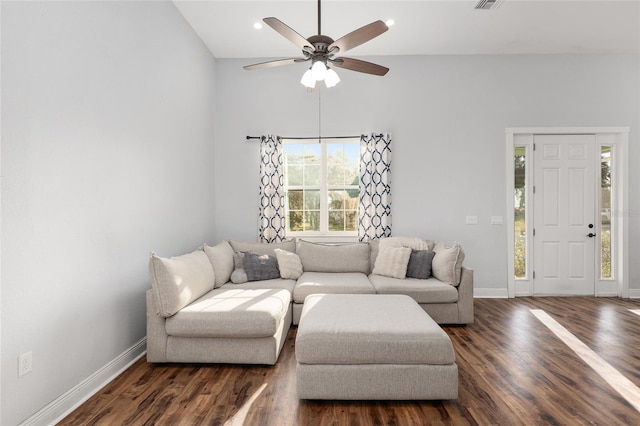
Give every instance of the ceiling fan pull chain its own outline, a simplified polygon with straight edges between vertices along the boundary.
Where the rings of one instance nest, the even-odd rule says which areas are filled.
[[[320,85],[318,85],[318,135],[318,143],[321,143],[322,140],[321,135],[321,92],[322,90]]]

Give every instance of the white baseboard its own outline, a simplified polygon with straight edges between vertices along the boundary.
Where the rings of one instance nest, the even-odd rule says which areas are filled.
[[[640,298],[640,289],[629,289],[629,298]]]
[[[508,290],[505,288],[474,288],[474,298],[508,298]]]
[[[146,336],[124,352],[119,356],[101,368],[90,376],[43,408],[23,422],[19,426],[31,426],[54,425],[68,415],[79,406],[100,390],[139,359],[146,353]]]

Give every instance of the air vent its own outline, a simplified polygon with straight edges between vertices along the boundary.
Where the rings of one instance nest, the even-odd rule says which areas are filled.
[[[475,9],[485,9],[483,10],[493,9],[497,8],[502,2],[502,0],[481,0],[476,4]]]

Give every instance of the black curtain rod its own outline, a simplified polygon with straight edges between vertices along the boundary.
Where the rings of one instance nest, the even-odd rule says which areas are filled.
[[[282,139],[300,139],[304,140],[319,139],[346,139],[359,138],[363,135],[358,135],[354,136],[336,136],[306,137],[288,137],[281,136]],[[263,138],[262,137],[258,136],[246,136],[246,140],[259,139]],[[381,134],[374,135],[378,137],[384,136]]]

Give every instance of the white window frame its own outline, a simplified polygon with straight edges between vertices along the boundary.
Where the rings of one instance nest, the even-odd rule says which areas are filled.
[[[333,231],[328,230],[328,218],[329,214],[328,205],[328,194],[331,189],[345,189],[342,185],[337,188],[328,184],[327,173],[327,148],[329,144],[342,144],[349,143],[360,144],[360,137],[349,138],[308,139],[298,139],[292,138],[282,139],[283,146],[290,144],[320,144],[321,157],[320,166],[320,231],[292,231],[286,228],[286,237],[301,237],[307,240],[318,241],[330,241],[334,242],[349,241],[357,241],[358,235],[358,231]],[[312,186],[305,187],[296,185],[289,188],[285,175],[285,194],[287,194],[289,189],[307,189]],[[288,200],[285,195],[285,210],[288,211]],[[353,185],[353,189],[359,189],[359,185]]]

